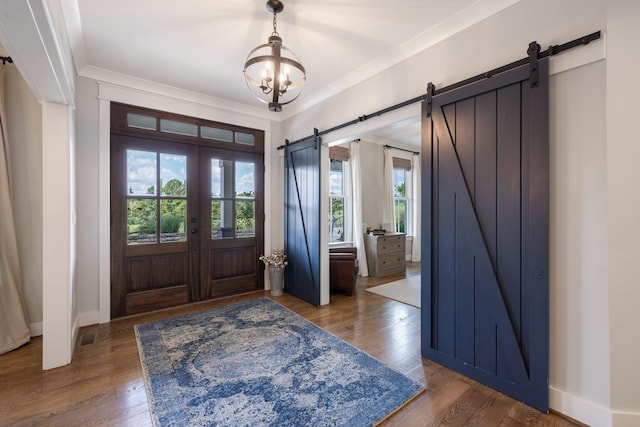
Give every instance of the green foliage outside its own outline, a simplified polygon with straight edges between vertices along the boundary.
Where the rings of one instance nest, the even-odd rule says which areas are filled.
[[[241,230],[246,232],[255,230],[255,220],[254,207],[255,203],[254,200],[238,200],[236,203],[236,229]],[[254,199],[255,195],[253,191],[238,194],[238,197]]]
[[[329,219],[330,237],[329,241],[332,242],[344,241],[344,199],[340,197],[330,197],[330,206]]]
[[[397,232],[406,233],[406,200],[400,200],[396,199],[395,204],[395,208],[396,230]]]
[[[407,209],[406,202],[406,194],[405,183],[403,182],[394,187],[394,194],[396,198],[394,203],[395,207],[396,232],[406,233],[406,224],[405,224],[407,216],[406,207]]]
[[[247,192],[240,193],[236,196],[241,200],[211,200],[211,215],[212,237],[233,237],[217,234],[223,228],[227,228],[233,226],[230,224],[225,224],[222,215],[223,210],[222,207],[224,203],[225,209],[232,209],[235,204],[235,227],[236,237],[249,237],[255,235],[255,194],[252,190]]]
[[[155,235],[157,231],[157,206],[158,200],[155,198],[131,198],[127,200],[128,216],[128,233],[129,237],[137,237],[147,235]],[[185,229],[187,201],[183,198],[162,198],[160,201],[160,234],[177,233],[184,233]],[[183,183],[176,179],[172,179],[165,184],[162,189],[162,194],[174,197],[184,197],[186,194],[186,189]],[[155,194],[155,188],[152,186],[147,189],[147,194]]]

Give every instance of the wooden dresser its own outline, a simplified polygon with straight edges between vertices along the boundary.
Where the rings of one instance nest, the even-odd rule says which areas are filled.
[[[364,237],[367,263],[370,276],[383,276],[405,272],[406,265],[405,262],[406,236],[402,233],[390,233],[382,235],[365,234]]]

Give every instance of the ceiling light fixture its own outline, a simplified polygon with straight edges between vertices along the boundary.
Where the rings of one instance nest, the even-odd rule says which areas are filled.
[[[270,111],[277,112],[282,111],[282,106],[287,104],[297,99],[301,92],[306,79],[306,72],[296,55],[282,44],[282,39],[277,31],[276,15],[284,9],[283,3],[278,0],[268,0],[266,4],[267,10],[273,13],[273,31],[266,44],[259,45],[250,52],[244,66],[244,74],[247,85],[256,98],[267,104]]]

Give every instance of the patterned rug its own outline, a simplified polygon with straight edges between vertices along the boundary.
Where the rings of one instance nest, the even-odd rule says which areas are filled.
[[[397,372],[370,356],[313,324],[270,299],[262,298],[173,318],[137,325],[135,329],[152,419],[156,426],[369,426],[380,422],[425,389],[421,384]]]

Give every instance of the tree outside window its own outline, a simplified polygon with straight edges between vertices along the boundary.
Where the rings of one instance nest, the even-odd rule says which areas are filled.
[[[329,243],[345,241],[345,206],[344,163],[339,160],[330,159],[330,182],[329,189],[330,193],[329,208]]]
[[[401,168],[393,168],[393,175],[394,204],[395,216],[395,225],[394,223],[395,232],[407,233],[408,216],[408,200],[406,192],[407,172]]]

